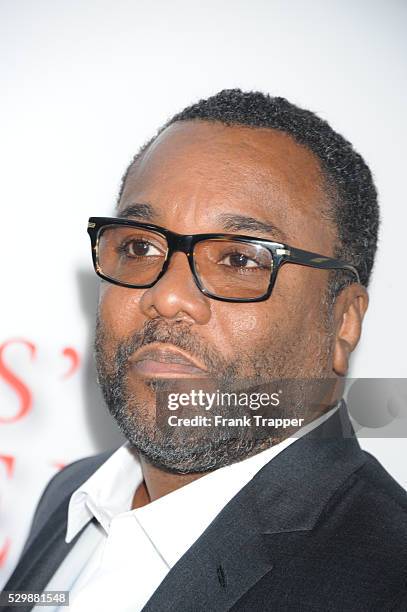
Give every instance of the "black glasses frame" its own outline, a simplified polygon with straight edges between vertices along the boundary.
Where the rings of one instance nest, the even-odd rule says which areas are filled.
[[[194,281],[202,293],[213,299],[226,302],[260,302],[269,298],[275,284],[280,267],[287,263],[291,263],[319,269],[338,270],[345,270],[351,273],[355,278],[355,282],[360,283],[359,275],[355,267],[343,261],[293,247],[286,244],[246,235],[219,233],[207,233],[188,235],[179,234],[157,225],[140,222],[124,218],[98,217],[90,217],[88,221],[88,233],[91,240],[93,264],[96,274],[101,278],[115,285],[131,288],[151,288],[164,275],[168,268],[173,252],[182,252],[186,254]],[[231,298],[221,297],[208,291],[202,284],[196,269],[193,255],[195,244],[208,239],[229,240],[263,246],[268,249],[272,256],[273,264],[269,285],[264,295],[254,298]],[[168,247],[166,257],[161,271],[153,283],[143,285],[124,283],[104,274],[100,267],[98,251],[100,233],[103,228],[117,225],[139,228],[154,231],[166,239]]]

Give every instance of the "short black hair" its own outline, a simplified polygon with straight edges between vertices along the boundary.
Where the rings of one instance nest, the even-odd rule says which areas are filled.
[[[274,97],[257,91],[245,92],[239,89],[225,89],[207,99],[203,99],[174,115],[137,154],[132,161],[122,179],[118,202],[120,201],[128,174],[133,164],[157,137],[169,126],[175,122],[197,120],[217,122],[230,126],[237,125],[258,128],[271,128],[284,132],[289,135],[298,143],[305,146],[318,158],[324,181],[331,205],[329,215],[337,227],[338,241],[335,251],[335,256],[353,264],[359,272],[361,283],[367,287],[370,278],[377,246],[377,238],[379,223],[379,211],[376,190],[370,170],[362,157],[344,137],[333,130],[329,124],[314,113],[299,107],[281,97]],[[345,275],[338,274],[331,276],[335,286],[330,285],[334,296],[349,282]]]

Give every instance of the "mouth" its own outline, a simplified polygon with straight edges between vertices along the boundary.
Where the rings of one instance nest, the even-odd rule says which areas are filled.
[[[145,377],[170,378],[199,378],[208,376],[207,369],[192,357],[174,346],[164,344],[160,345],[155,344],[143,347],[135,352],[129,360],[132,368],[138,374]]]

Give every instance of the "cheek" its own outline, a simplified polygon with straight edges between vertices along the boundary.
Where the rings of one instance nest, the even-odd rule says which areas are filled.
[[[236,357],[236,353],[241,349],[248,354],[256,351],[256,347],[268,340],[272,335],[273,327],[275,330],[276,315],[270,307],[268,302],[254,304],[229,304],[215,315],[217,326],[220,332],[218,337],[222,339],[221,344],[222,353]]]
[[[234,340],[246,345],[255,344],[258,339],[265,338],[269,332],[271,323],[271,319],[268,312],[262,312],[257,310],[257,312],[249,312],[233,319],[230,319],[229,324],[230,333]]]
[[[307,331],[311,332],[321,319],[323,308],[321,302],[323,280],[319,271],[302,269],[298,271],[298,266],[287,266],[274,288],[272,296],[265,302],[243,305],[229,305],[218,314],[218,324],[225,342],[224,347],[228,347],[233,355],[238,347],[249,352],[254,352],[262,347],[268,347],[276,349],[282,344],[286,343],[296,345],[300,337]]]
[[[326,293],[329,273],[330,272],[309,267],[291,264],[286,264],[282,268],[273,291],[270,304],[272,304],[275,312],[284,313],[285,318],[290,320],[292,319],[303,323],[307,322],[310,317],[319,320],[323,313],[323,300]]]
[[[105,331],[108,331],[109,336],[119,340],[126,337],[140,327],[142,319],[139,304],[141,293],[137,290],[120,287],[106,283],[101,285],[99,300],[99,318],[104,327]]]
[[[234,336],[239,336],[244,335],[248,332],[252,332],[259,328],[259,321],[257,316],[248,314],[244,319],[240,319],[237,321],[233,321],[231,326],[231,330]]]

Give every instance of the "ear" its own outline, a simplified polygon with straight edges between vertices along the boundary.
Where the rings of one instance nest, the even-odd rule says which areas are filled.
[[[335,344],[333,358],[333,370],[339,376],[345,376],[348,370],[350,355],[355,348],[359,340],[361,333],[363,319],[368,306],[369,299],[366,289],[361,285],[355,283],[343,289],[340,293],[336,300],[334,310],[335,327],[336,331]]]

